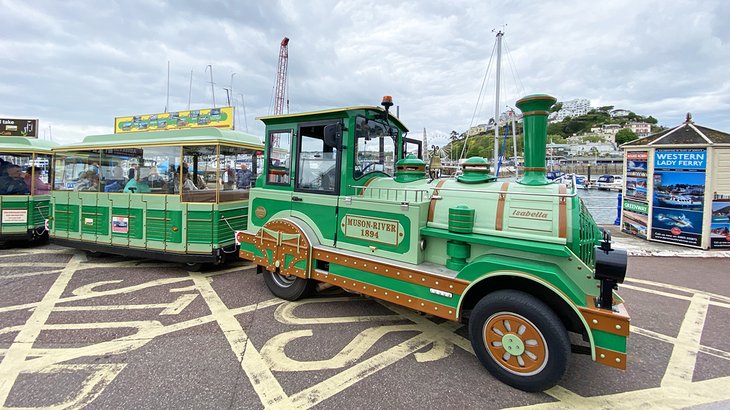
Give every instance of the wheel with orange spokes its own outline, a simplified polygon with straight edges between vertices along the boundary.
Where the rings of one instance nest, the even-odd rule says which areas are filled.
[[[552,387],[558,383],[565,373],[570,349],[570,343],[563,323],[551,309],[538,299],[526,293],[512,290],[502,290],[487,295],[474,307],[469,322],[469,327],[471,343],[478,358],[491,374],[504,383],[525,391],[541,391]]]

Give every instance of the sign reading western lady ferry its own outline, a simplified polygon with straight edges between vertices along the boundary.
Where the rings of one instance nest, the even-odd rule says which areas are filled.
[[[114,133],[122,133],[153,131],[170,130],[187,128],[210,127],[234,129],[234,107],[221,107],[215,108],[163,113],[120,117],[115,118],[115,122]]]
[[[657,149],[655,153],[654,174],[653,178],[654,186],[651,239],[700,247],[702,241],[706,156],[706,149],[691,149],[661,150]]]
[[[32,137],[37,138],[38,119],[0,119],[0,135],[5,136],[13,136]]]

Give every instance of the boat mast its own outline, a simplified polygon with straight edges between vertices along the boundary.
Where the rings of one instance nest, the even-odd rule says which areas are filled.
[[[497,173],[499,157],[499,131],[498,124],[499,126],[500,88],[501,58],[501,45],[503,33],[501,30],[497,32],[497,51],[496,74],[496,88],[494,124],[494,162],[493,162],[495,177],[498,177]]]

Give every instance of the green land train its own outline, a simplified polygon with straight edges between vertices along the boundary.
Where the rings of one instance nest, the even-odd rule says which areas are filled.
[[[46,239],[48,235],[45,223],[49,216],[50,208],[50,187],[49,180],[51,173],[51,148],[56,145],[51,142],[34,138],[16,137],[0,137],[0,244],[12,241],[38,241]]]
[[[249,189],[257,174],[259,152],[264,148],[259,137],[242,132],[212,128],[196,128],[180,130],[87,136],[82,142],[53,149],[55,166],[52,196],[52,214],[49,224],[52,243],[94,252],[133,256],[187,263],[192,271],[203,264],[219,264],[229,256],[238,257],[233,232],[246,227]]]
[[[530,95],[516,103],[522,111],[526,138],[524,176],[516,182],[500,181],[488,173],[487,161],[477,157],[465,161],[463,174],[455,178],[432,179],[426,174],[424,161],[408,153],[414,140],[405,139],[406,127],[388,111],[393,101],[386,97],[381,107],[355,107],[260,118],[266,126],[264,170],[250,193],[248,228],[237,233],[241,257],[256,263],[272,293],[289,301],[303,297],[316,286],[332,285],[442,318],[467,324],[474,353],[490,373],[507,384],[531,392],[553,387],[564,376],[571,351],[587,354],[601,364],[623,369],[626,365],[629,318],[622,299],[613,291],[626,275],[626,251],[611,249],[610,236],[602,233],[572,188],[546,180],[545,172],[547,112],[556,100],[548,95]],[[580,336],[572,346],[569,332]]]

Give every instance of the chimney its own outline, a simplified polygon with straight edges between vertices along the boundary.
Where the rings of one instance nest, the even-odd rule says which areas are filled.
[[[522,98],[516,102],[516,106],[523,112],[523,125],[525,137],[524,148],[524,176],[517,182],[521,184],[533,186],[546,185],[552,183],[545,177],[547,132],[547,119],[549,112],[548,110],[556,103],[556,98],[545,94],[533,94]]]

